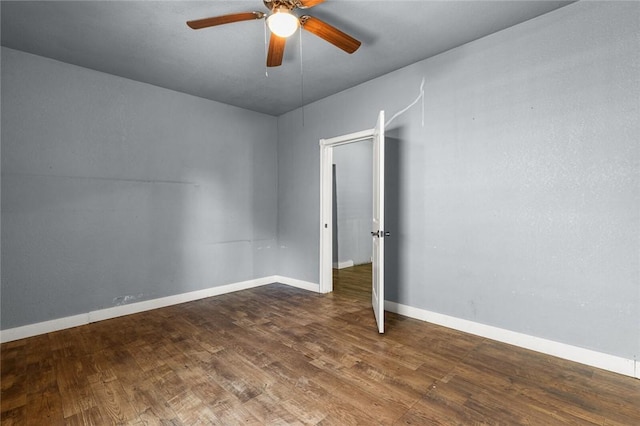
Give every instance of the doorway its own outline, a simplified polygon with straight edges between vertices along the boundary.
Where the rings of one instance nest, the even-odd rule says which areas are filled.
[[[348,293],[353,296],[371,298],[371,282],[372,238],[370,234],[372,219],[373,192],[372,181],[372,144],[369,140],[339,146],[334,151],[333,168],[333,290],[342,293]]]
[[[342,269],[371,262],[372,248],[372,241],[370,233],[372,218],[373,193],[372,182],[372,145],[370,141],[363,141],[338,147],[334,150],[333,171],[333,269]]]
[[[319,288],[321,293],[327,293],[333,291],[333,168],[334,148],[339,146],[367,140],[371,140],[373,146],[372,163],[372,220],[370,233],[372,241],[372,265],[371,269],[372,283],[372,305],[379,332],[384,334],[384,238],[389,235],[384,229],[384,111],[379,111],[376,126],[372,129],[327,139],[320,139],[321,154],[320,177],[320,190],[321,194],[320,207],[320,282]]]

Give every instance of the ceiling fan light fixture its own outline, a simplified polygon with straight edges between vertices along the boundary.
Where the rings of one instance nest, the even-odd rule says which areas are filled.
[[[295,33],[299,25],[298,19],[295,15],[291,14],[289,10],[285,8],[280,8],[267,18],[267,25],[272,33],[280,37],[288,37]]]

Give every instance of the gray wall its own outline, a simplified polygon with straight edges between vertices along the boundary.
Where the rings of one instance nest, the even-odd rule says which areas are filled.
[[[107,307],[275,274],[318,282],[319,188],[319,139],[371,128],[380,109],[391,115],[415,99],[421,79],[426,78],[425,127],[418,106],[396,120],[388,130],[387,216],[392,237],[387,244],[387,300],[629,358],[640,357],[640,176],[639,4],[634,2],[580,2],[309,105],[278,119],[2,48],[2,220],[2,329]]]
[[[337,244],[334,243],[334,256],[337,250],[339,263],[351,261],[357,265],[371,262],[372,248],[372,240],[370,233],[372,226],[372,156],[373,152],[372,143],[368,141],[361,142],[340,146],[334,149],[333,162],[335,166],[335,195],[334,200],[336,211],[336,220],[334,224],[334,231],[337,231]]]
[[[277,122],[275,118],[4,48],[2,48],[2,313],[0,321],[3,329],[62,317],[134,301],[150,299],[276,274],[277,259]]]
[[[377,110],[384,109],[389,116],[415,100],[422,77],[426,78],[425,124],[422,128],[419,104],[397,119],[389,128],[388,177],[397,190],[387,204],[387,216],[395,218],[387,227],[395,237],[388,255],[386,300],[628,358],[640,357],[640,167],[640,104],[640,45],[638,37],[640,6],[637,2],[579,2],[306,106],[279,118],[279,203],[280,275],[318,282],[319,194],[319,139],[374,127]]]

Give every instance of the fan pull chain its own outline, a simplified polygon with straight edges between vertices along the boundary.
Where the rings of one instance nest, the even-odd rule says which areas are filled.
[[[299,33],[300,59],[300,64],[301,86],[301,101],[302,123],[303,128],[304,126],[304,88],[303,55],[303,47],[302,38],[303,38],[301,29],[298,29]]]
[[[425,82],[424,77],[423,77],[420,88],[422,101],[421,103],[422,109],[422,118],[421,123],[422,127],[424,127],[425,115],[425,105],[424,86]]]
[[[268,79],[269,76],[268,73],[268,68],[266,64],[266,59],[268,55],[267,34],[267,23],[265,18],[264,20],[264,36],[265,56],[265,75]]]

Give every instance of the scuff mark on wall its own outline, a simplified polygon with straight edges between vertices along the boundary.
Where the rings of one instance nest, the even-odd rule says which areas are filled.
[[[113,299],[113,302],[114,306],[118,306],[125,305],[134,302],[143,297],[143,293],[140,293],[136,295],[130,295],[120,296]]]

